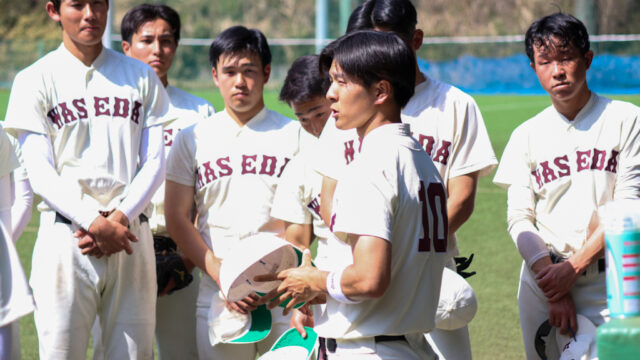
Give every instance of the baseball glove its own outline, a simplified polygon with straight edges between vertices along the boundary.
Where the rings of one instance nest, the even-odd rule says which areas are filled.
[[[158,290],[158,296],[162,293],[173,278],[173,286],[168,294],[186,287],[193,281],[193,276],[187,270],[181,256],[177,251],[177,246],[170,238],[159,236],[154,236],[154,245],[156,260],[156,270]]]
[[[469,272],[465,271],[470,265],[473,260],[474,255],[473,253],[468,257],[470,258],[462,257],[454,257],[454,258],[456,265],[456,272],[465,279],[472,276],[476,274],[476,271],[473,271]]]

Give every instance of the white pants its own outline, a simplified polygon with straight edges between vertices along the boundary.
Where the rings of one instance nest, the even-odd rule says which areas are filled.
[[[424,338],[423,334],[406,334],[407,341],[392,341],[376,342],[373,337],[350,340],[336,339],[337,344],[335,352],[326,351],[329,360],[395,360],[434,360],[438,358]]]
[[[96,317],[100,328],[99,348],[94,352],[94,359],[153,359],[153,334],[155,323],[155,303],[157,288],[155,276],[155,260],[151,233],[147,222],[141,223],[138,218],[131,222],[130,229],[140,241],[131,244],[133,255],[128,255],[123,251],[108,257],[97,258],[83,255],[77,245],[78,240],[73,237],[76,226],[55,221],[55,211],[46,211],[41,214],[40,226],[33,254],[32,272],[30,280],[37,308],[34,315],[39,341],[40,359],[85,359],[90,333]]]
[[[540,358],[535,349],[534,342],[536,332],[542,323],[549,318],[549,307],[543,292],[539,288],[531,271],[523,262],[518,293],[518,301],[521,326],[526,356],[530,360],[536,360]],[[597,263],[589,268],[587,275],[580,276],[570,293],[574,301],[576,313],[585,316],[597,326],[605,322],[608,313],[606,298],[606,280],[604,272],[597,273]]]
[[[289,327],[290,316],[286,317],[282,315],[283,308],[277,307],[271,311],[272,317],[272,326],[271,331],[267,337],[259,342],[247,344],[220,343],[212,347],[209,338],[208,316],[213,297],[218,295],[219,289],[217,285],[210,276],[203,274],[200,283],[200,289],[197,302],[196,319],[197,343],[199,359],[205,360],[218,359],[243,360],[255,360],[256,356],[266,353],[278,339]]]
[[[198,294],[200,279],[200,270],[196,268],[192,272],[193,280],[187,287],[176,291],[169,295],[158,297],[156,307],[156,329],[155,333],[159,360],[171,360],[176,359],[189,360],[198,358],[196,336],[196,302]]]
[[[430,332],[424,335],[427,341],[428,341],[435,353],[439,356],[440,360],[472,360],[472,354],[468,326],[464,326],[455,330],[447,330],[435,328]],[[450,269],[456,271],[455,261],[452,257],[445,266]],[[452,291],[456,290],[449,287],[443,283],[441,286],[441,291]]]

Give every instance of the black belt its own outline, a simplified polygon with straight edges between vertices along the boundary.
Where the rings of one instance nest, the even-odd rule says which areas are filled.
[[[56,213],[55,222],[62,223],[69,225],[73,224],[71,223],[73,222],[61,214],[57,212]],[[140,214],[139,217],[140,223],[146,222],[149,220],[148,219],[144,214]]]
[[[377,335],[379,336],[374,336],[374,340],[376,343],[394,341],[407,341],[405,335]],[[320,347],[324,342],[327,351],[334,354],[337,348],[337,343],[336,339],[332,338],[320,338]]]

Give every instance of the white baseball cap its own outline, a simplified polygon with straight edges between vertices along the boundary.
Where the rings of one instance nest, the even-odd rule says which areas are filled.
[[[234,302],[242,299],[253,292],[267,293],[279,286],[280,281],[262,282],[254,282],[255,275],[275,274],[286,269],[298,266],[300,261],[299,256],[294,247],[289,242],[270,233],[259,233],[254,235],[241,239],[225,258],[222,262],[220,270],[220,281],[221,289],[228,301]]]
[[[279,339],[274,344],[269,351],[262,355],[258,360],[306,360],[310,359],[318,342],[318,336],[313,329],[309,327],[305,327],[307,336],[304,339],[295,328],[291,328],[281,335]]]
[[[443,272],[442,283],[440,289],[440,297],[435,319],[437,328],[447,330],[454,330],[462,327],[468,324],[474,317],[477,311],[477,299],[472,288],[466,280],[455,271],[445,267]]]
[[[209,334],[209,339],[212,347],[219,343],[251,343],[259,341],[267,337],[271,330],[272,322],[271,312],[267,309],[265,305],[260,306],[249,314],[244,314],[228,309],[225,305],[225,301],[220,292],[213,296],[212,302],[208,316]]]
[[[595,325],[587,318],[583,315],[577,314],[578,330],[574,337],[570,334],[563,335],[556,328],[555,335],[555,339],[559,355],[559,360],[580,360],[597,359],[596,335],[597,329]]]

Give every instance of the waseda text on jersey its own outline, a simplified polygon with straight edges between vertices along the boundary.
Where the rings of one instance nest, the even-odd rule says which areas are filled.
[[[47,117],[59,130],[65,125],[81,119],[87,119],[90,111],[93,117],[103,116],[128,118],[138,125],[142,103],[138,101],[132,101],[126,98],[112,97],[94,97],[90,101],[89,107],[84,98],[75,99],[69,102],[61,102],[47,112]]]
[[[436,162],[447,165],[450,154],[451,141],[441,140],[439,145],[434,152],[434,145],[436,144],[436,140],[434,137],[421,134],[418,134],[417,140],[434,162]],[[355,155],[354,140],[349,140],[344,143],[344,155],[347,166],[353,160]],[[412,132],[411,136],[415,136]]]
[[[612,173],[617,173],[618,158],[619,152],[615,150],[606,151],[595,148],[586,150],[576,150],[575,169],[578,172],[589,170],[606,171]],[[571,165],[568,155],[557,156],[553,161],[541,161],[531,173],[534,177],[539,188],[543,188],[543,185],[563,177],[571,175]]]
[[[199,189],[220,178],[232,175],[236,171],[240,171],[240,175],[263,175],[280,177],[285,167],[291,159],[289,158],[278,159],[276,156],[252,154],[254,155],[241,155],[240,159],[235,159],[235,163],[229,156],[221,158],[214,161],[207,161],[199,164],[196,170],[197,178],[197,188]]]

